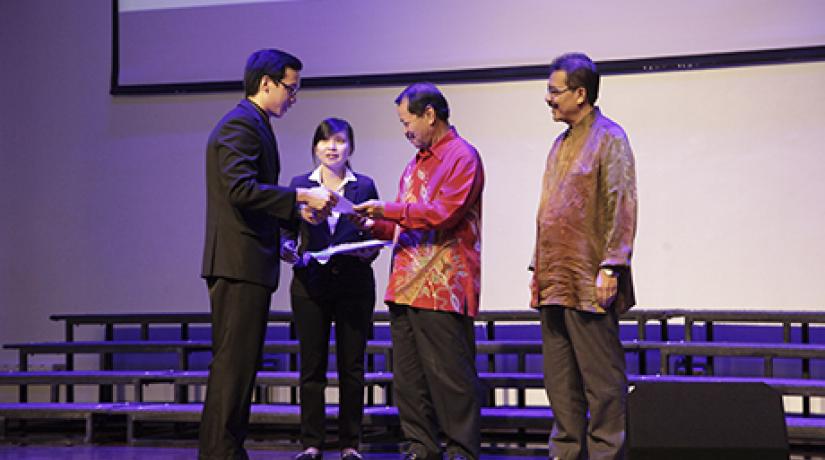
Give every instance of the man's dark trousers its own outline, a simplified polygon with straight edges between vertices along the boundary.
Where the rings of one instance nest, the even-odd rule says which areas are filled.
[[[461,455],[470,460],[478,459],[480,451],[480,404],[481,390],[475,365],[476,350],[473,317],[448,312],[427,310],[400,305],[390,305],[393,352],[393,383],[394,395],[404,435],[410,443],[409,451],[424,459],[442,459],[438,433],[439,427],[446,437],[447,452],[450,457]]]
[[[625,356],[619,336],[618,315],[610,308],[606,314],[589,313],[561,306],[541,306],[540,311],[542,335],[545,386],[554,416],[554,423],[550,438],[550,455],[565,460],[577,460],[584,457],[593,460],[619,460],[623,458],[625,438],[627,382],[625,371]]]
[[[208,381],[206,400],[203,411],[200,432],[199,447],[201,460],[244,460],[248,458],[243,443],[247,435],[251,402],[256,375],[261,363],[263,343],[267,326],[272,289],[262,285],[223,278],[209,278],[208,283],[212,317],[212,346],[213,352]]]

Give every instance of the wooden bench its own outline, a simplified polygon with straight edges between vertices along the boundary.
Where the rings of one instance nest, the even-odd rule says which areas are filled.
[[[810,360],[825,359],[825,346],[810,343],[810,324],[825,324],[825,312],[748,310],[642,309],[635,308],[622,317],[623,322],[636,322],[638,339],[622,342],[626,352],[638,353],[639,373],[646,373],[647,352],[658,353],[661,376],[639,375],[629,377],[631,384],[649,381],[681,381],[748,382],[759,381],[767,383],[785,394],[803,396],[803,415],[810,415],[807,397],[825,395],[825,382],[810,379]],[[210,352],[209,340],[190,340],[190,324],[209,324],[209,313],[158,313],[153,314],[53,315],[52,319],[66,322],[66,342],[8,344],[5,348],[19,350],[21,369],[28,369],[28,357],[37,354],[58,354],[66,356],[66,369],[73,370],[73,354],[100,354],[101,368],[108,372],[92,383],[93,374],[51,374],[66,385],[67,401],[71,401],[70,388],[73,384],[124,385],[135,385],[137,400],[141,402],[143,385],[155,383],[173,383],[176,387],[175,402],[186,402],[186,387],[206,384],[206,371],[189,370],[189,358],[192,353]],[[538,324],[538,314],[532,310],[514,311],[483,311],[475,320],[486,327],[476,344],[479,356],[487,355],[487,371],[479,373],[491,396],[490,401],[495,404],[494,390],[500,388],[514,388],[518,395],[516,409],[541,409],[527,407],[523,390],[544,387],[541,374],[527,373],[527,356],[541,354],[541,340],[497,340],[497,325],[519,323]],[[683,357],[689,364],[693,356],[704,356],[708,363],[706,370],[712,374],[714,357],[762,358],[764,377],[692,376],[670,376],[674,357]],[[783,342],[763,343],[749,342],[693,341],[695,326],[704,325],[705,339],[713,339],[715,324],[740,323],[779,323],[783,329]],[[172,353],[178,356],[177,369],[168,371],[150,371],[142,377],[112,370],[112,356],[119,353]],[[298,387],[294,364],[299,344],[292,339],[266,342],[265,353],[288,354],[290,361],[289,372],[259,373],[259,386]],[[371,340],[368,347],[369,359],[383,355],[385,371],[372,382],[389,390],[391,382],[392,345],[387,340]],[[49,373],[20,372],[16,375],[0,376],[0,384],[21,385],[21,401],[26,401],[25,384],[52,384],[52,398],[56,401],[54,381],[48,382]],[[790,430],[792,420],[797,434],[806,439],[825,439],[821,418],[788,416]],[[799,359],[803,364],[802,378],[786,379],[773,377],[774,359]],[[104,325],[106,341],[74,342],[74,328],[82,325]],[[181,340],[155,340],[150,332],[150,325],[179,325]],[[668,331],[674,319],[684,319],[686,341],[667,341]],[[140,340],[115,340],[114,327],[140,327]],[[496,372],[496,358],[509,355],[516,357],[516,372]],[[647,326],[650,321],[658,322],[662,341],[645,341]],[[287,325],[291,318],[291,312],[272,311],[269,322]],[[370,402],[373,417],[393,416]],[[800,342],[791,344],[793,327],[800,324]],[[375,313],[375,322],[386,322],[390,319],[387,311]],[[270,409],[275,412],[265,417],[291,417],[286,410]],[[89,410],[89,406],[78,406],[78,411]],[[529,423],[517,417],[513,423]],[[330,378],[330,384],[335,385],[334,374]],[[690,373],[692,366],[688,365],[685,370]]]
[[[151,371],[101,371],[88,370],[84,371],[48,371],[26,372],[0,372],[0,385],[47,385],[51,387],[50,396],[51,402],[59,402],[59,387],[71,385],[127,385],[134,388],[134,402],[144,402],[143,386],[154,384],[173,384],[177,386],[206,385],[208,377],[208,371],[155,370]],[[257,385],[265,387],[297,387],[299,382],[299,373],[294,371],[260,371],[257,376]],[[376,372],[369,372],[364,375],[367,386],[389,387],[392,379],[392,373]],[[338,373],[330,372],[327,377],[331,386],[338,386]],[[269,403],[268,399],[263,397],[262,402]],[[127,402],[124,398],[117,402]],[[176,396],[175,401],[182,399]]]
[[[38,342],[5,344],[3,348],[17,350],[19,355],[19,367],[22,371],[28,369],[29,356],[39,354],[90,354],[109,355],[119,353],[173,353],[177,355],[177,370],[188,370],[190,354],[197,352],[211,352],[211,343],[207,340],[156,340],[119,341],[55,342]],[[476,350],[478,355],[488,355],[492,358],[504,355],[516,355],[518,362],[517,371],[526,371],[526,355],[540,355],[542,351],[541,340],[481,340],[476,342]],[[392,371],[392,343],[388,340],[369,340],[365,351],[371,356],[381,355],[384,359],[384,368],[388,371]],[[264,343],[264,353],[275,354],[281,353],[296,356],[300,350],[298,340],[271,340]],[[638,344],[642,343],[634,340],[622,342],[626,352],[638,352],[645,349]],[[335,345],[333,341],[330,345],[330,352],[334,353]],[[102,366],[100,370],[113,370]],[[495,370],[494,364],[490,364],[491,370]]]
[[[773,375],[773,361],[778,358],[803,359],[825,359],[825,345],[818,344],[788,343],[738,342],[710,342],[688,341],[636,341],[637,347],[643,350],[657,350],[660,354],[660,374],[665,375],[670,374],[670,358],[675,355],[684,356],[700,356],[759,357],[764,360],[763,375],[769,377]]]
[[[791,342],[792,325],[799,324],[801,331],[800,343],[809,343],[810,324],[825,324],[825,311],[758,309],[699,309],[677,308],[644,308],[636,307],[623,314],[620,320],[624,323],[631,322],[637,325],[637,340],[647,340],[646,325],[651,321],[660,323],[660,341],[667,341],[669,321],[675,319],[684,319],[684,338],[688,341],[693,340],[693,326],[704,323],[707,341],[713,340],[713,325],[718,322],[737,323],[777,323],[782,325],[784,342]],[[211,314],[204,312],[163,312],[159,313],[68,314],[57,314],[49,316],[51,320],[64,322],[65,341],[74,341],[74,331],[76,327],[86,325],[104,326],[104,340],[114,340],[114,326],[140,326],[140,340],[148,340],[150,336],[149,325],[169,324],[180,327],[180,340],[189,340],[189,326],[193,324],[210,324]],[[486,333],[484,339],[496,340],[496,326],[502,323],[514,323],[518,322],[539,323],[539,316],[534,309],[517,310],[482,310],[474,320],[485,325]],[[270,311],[268,321],[275,324],[289,324],[292,318],[291,311],[285,310]],[[389,311],[379,310],[374,313],[374,321],[378,323],[389,323]],[[290,338],[296,338],[291,331]]]
[[[194,352],[211,352],[211,343],[207,340],[183,340],[169,341],[159,340],[137,341],[119,341],[53,342],[37,342],[4,344],[4,348],[17,350],[19,355],[19,367],[21,371],[28,369],[28,356],[38,354],[103,354],[126,353],[174,353],[178,355],[178,369],[183,370],[188,369],[189,355]],[[512,340],[498,340],[496,341],[477,341],[477,350],[478,354],[516,354],[521,355],[541,353],[541,340],[516,341]],[[276,340],[264,342],[264,353],[279,353],[298,354],[300,344],[295,340]],[[392,342],[387,340],[369,340],[367,346],[367,354],[380,354],[385,356],[387,367],[391,366]],[[628,349],[637,349],[635,342],[628,342]],[[330,346],[330,350],[334,352],[334,341]]]
[[[136,401],[143,401],[143,385],[156,382],[165,382],[172,371],[28,371],[26,372],[0,372],[0,385],[19,385],[22,391],[27,392],[29,385],[50,385],[50,401],[54,403],[59,402],[59,387],[73,385],[129,385],[134,387]],[[24,398],[20,399],[21,403],[29,400],[28,395],[24,394]]]
[[[772,323],[781,324],[783,331],[783,342],[792,342],[792,332],[793,325],[798,324],[800,328],[800,334],[799,343],[810,343],[810,324],[816,324],[825,325],[825,311],[812,311],[800,310],[788,311],[780,310],[728,309],[723,310],[701,309],[692,309],[688,310],[682,310],[680,316],[684,317],[685,335],[685,340],[693,340],[693,327],[700,323],[705,325],[705,341],[712,341],[714,336],[714,323]]]
[[[0,373],[0,385],[38,384],[54,386],[63,385],[133,385],[135,390],[135,402],[143,402],[142,386],[152,384],[197,385],[207,385],[208,371],[156,370],[158,371],[65,371],[9,372]],[[647,375],[629,374],[628,379],[630,385],[641,383],[669,382],[690,383],[696,382],[725,383],[764,383],[789,396],[812,396],[825,397],[825,380],[796,378],[717,376],[659,375]],[[479,379],[488,389],[544,389],[543,374],[523,372],[479,372]],[[265,387],[297,387],[299,383],[299,373],[294,371],[260,371],[257,375],[256,384]],[[388,391],[392,383],[392,372],[366,372],[365,377],[366,385],[381,387]],[[337,373],[331,372],[327,376],[328,384],[335,387],[339,384]],[[492,400],[488,402],[494,406],[496,401]],[[52,391],[53,399],[58,392]],[[526,405],[520,401],[519,406]],[[56,398],[51,402],[58,402]]]
[[[127,353],[174,353],[179,355],[179,366],[182,370],[188,368],[188,355],[194,352],[211,352],[211,344],[209,340],[117,340],[113,341],[36,342],[4,344],[3,348],[17,350],[19,354],[19,367],[21,371],[28,369],[28,356],[39,354],[104,354]],[[476,345],[477,354],[514,354],[518,355],[541,354],[541,340],[477,340]],[[297,354],[299,350],[298,340],[267,340],[264,344],[264,353],[284,353]],[[367,344],[367,354],[383,354],[390,356],[393,344],[388,340],[370,340]],[[622,342],[626,351],[635,351],[646,347],[640,347],[644,342],[632,340]],[[335,352],[335,342],[330,342],[330,351]]]
[[[792,343],[651,341],[630,340],[622,342],[625,351],[640,353],[639,373],[646,374],[643,357],[648,350],[660,352],[660,374],[670,375],[670,357],[675,356],[705,356],[760,357],[764,360],[764,376],[769,377],[773,375],[773,360],[777,358],[810,359],[825,359],[825,345]],[[4,348],[18,350],[21,370],[28,368],[28,355],[38,354],[87,353],[93,354],[130,353],[177,353],[179,370],[188,370],[189,355],[194,352],[210,352],[211,343],[205,340],[169,341],[145,341],[48,342],[5,344]],[[517,371],[526,372],[526,355],[541,355],[541,340],[481,340],[476,343],[477,354],[495,356],[516,355],[518,360]],[[371,355],[383,355],[386,370],[391,372],[392,356],[392,342],[384,340],[370,340],[367,346],[367,353]],[[294,340],[265,341],[264,353],[284,353],[296,356],[300,345]],[[330,351],[334,352],[334,343],[330,343]]]
[[[28,356],[38,354],[88,354],[109,355],[117,353],[173,353],[177,355],[177,370],[189,370],[190,354],[197,352],[211,352],[211,342],[207,340],[183,340],[167,341],[157,340],[119,341],[67,342],[38,342],[5,344],[4,348],[17,350],[19,355],[19,369],[28,370]],[[266,341],[264,345],[264,353],[282,353],[296,356],[299,351],[298,340],[281,340],[279,341]],[[370,341],[367,346],[367,353],[372,356],[383,355],[387,367],[391,368],[391,354],[392,346],[390,341]],[[111,386],[101,386],[100,402],[110,402],[114,400]],[[27,398],[26,384],[21,382],[18,397],[20,402],[25,402]],[[101,370],[106,371],[112,370],[109,360],[101,360]],[[186,402],[186,392],[180,389],[176,392],[179,396],[178,402]],[[67,387],[67,401],[73,400]],[[333,353],[335,344],[330,343],[330,349]]]
[[[792,325],[799,324],[801,331],[800,343],[810,343],[810,324],[825,324],[825,311],[758,309],[735,309],[640,308],[636,307],[621,316],[622,323],[633,322],[637,327],[636,339],[647,340],[646,326],[650,321],[658,322],[660,329],[660,341],[669,341],[669,320],[684,319],[684,340],[692,341],[694,325],[705,324],[705,341],[713,341],[714,323],[722,322],[733,323],[777,323],[782,325],[784,342],[791,342]],[[189,312],[167,313],[69,314],[52,315],[50,319],[65,322],[66,341],[74,341],[74,328],[83,325],[96,325],[105,327],[104,340],[114,340],[114,326],[140,326],[140,340],[149,340],[149,325],[167,324],[180,326],[180,340],[189,340],[189,326],[193,324],[208,324],[211,319],[209,312]],[[518,310],[482,310],[475,321],[486,325],[483,340],[497,340],[496,325],[512,323],[539,323],[537,311],[530,309]],[[291,325],[291,312],[283,310],[269,312],[269,323],[290,325],[289,339],[295,338]],[[388,323],[389,311],[379,310],[374,313],[374,321],[378,323]],[[103,354],[101,369],[111,369],[111,354]],[[65,369],[73,370],[73,353],[66,353]],[[810,366],[807,359],[802,359],[803,377],[810,376]],[[645,355],[640,353],[640,371],[644,373]],[[289,370],[296,370],[294,358],[290,363]],[[494,357],[490,355],[488,366],[494,366]],[[707,358],[707,365],[712,367],[713,356]],[[688,357],[685,367],[692,367]]]
[[[94,440],[95,425],[100,417],[109,413],[112,403],[0,403],[0,439],[5,439],[7,420],[80,420],[85,421],[84,442],[89,443]]]
[[[57,420],[85,420],[84,442],[92,442],[94,438],[95,424],[106,417],[123,416],[126,421],[126,437],[130,444],[136,443],[140,422],[197,423],[200,419],[202,404],[114,403],[95,404],[73,403],[15,403],[11,404],[0,404],[0,423],[3,427],[1,434],[5,435],[6,420],[52,419]],[[550,407],[484,407],[481,411],[481,426],[482,430],[523,429],[539,430],[544,436],[548,435],[552,425],[553,416]],[[298,406],[288,404],[272,405],[253,404],[251,411],[250,424],[300,425],[300,416]],[[796,442],[821,442],[825,437],[825,418],[786,416],[789,440]],[[371,406],[365,408],[363,423],[364,427],[394,427],[399,425],[396,407],[387,406]],[[337,407],[330,405],[327,409],[327,417],[331,422],[336,417]]]
[[[75,341],[75,328],[82,326],[102,326],[104,330],[104,340],[114,340],[115,326],[136,326],[140,328],[140,340],[150,340],[150,325],[171,325],[180,328],[179,339],[184,340],[190,339],[190,326],[194,324],[208,325],[211,321],[211,315],[206,312],[160,312],[156,313],[70,314],[57,314],[49,316],[52,321],[64,322],[65,341]],[[492,340],[496,339],[495,327],[502,323],[539,323],[539,316],[536,310],[530,309],[520,310],[482,310],[474,321],[485,326],[485,339]],[[645,326],[649,321],[658,321],[661,327],[666,327],[668,319],[682,315],[685,310],[679,309],[661,309],[635,308],[622,315],[621,322],[634,322],[639,326],[639,339],[646,339]],[[268,322],[274,324],[290,324],[292,316],[288,309],[269,311]],[[373,321],[377,323],[389,323],[391,314],[385,310],[374,311]],[[296,338],[292,331],[289,338]]]
[[[66,342],[75,341],[75,329],[80,326],[104,326],[104,340],[109,341],[114,340],[116,326],[140,326],[140,340],[150,340],[150,325],[173,325],[180,328],[179,337],[182,341],[190,339],[190,324],[209,324],[211,320],[210,314],[205,312],[160,312],[156,313],[72,314],[57,314],[49,316],[51,320],[64,322]],[[523,310],[484,310],[474,319],[485,326],[484,340],[493,340],[497,339],[496,326],[501,323],[539,323],[538,313],[532,309]],[[667,338],[667,320],[671,317],[670,310],[636,308],[626,313],[622,318],[622,322],[633,321],[637,324],[638,338],[642,339],[646,337],[646,323],[653,320],[659,321],[663,333],[662,337]],[[291,312],[285,309],[269,312],[268,323],[289,324],[289,338],[294,340],[295,336],[291,323]],[[375,323],[388,323],[391,315],[385,309],[374,312],[373,319]],[[100,369],[114,369],[112,354],[101,354]],[[65,352],[65,370],[74,370],[74,357],[72,352]],[[113,400],[110,389],[101,388],[101,400]],[[495,370],[495,355],[488,354],[487,365],[490,370]],[[288,365],[289,370],[297,370],[297,359],[291,354]],[[67,401],[73,401],[73,390],[70,385],[66,389]],[[373,369],[371,356],[367,356],[368,368]],[[641,365],[644,366],[644,356],[641,355]]]
[[[80,403],[56,404],[47,403],[37,404],[0,405],[0,418],[31,419],[85,419],[87,422],[84,440],[90,443],[94,438],[94,419],[106,416],[123,416],[126,420],[126,435],[128,443],[134,444],[137,439],[140,423],[145,422],[196,423],[200,421],[202,405],[191,403],[186,404],[168,403],[110,403],[90,405]],[[482,411],[482,429],[500,429],[505,428],[518,429],[536,429],[548,432],[552,423],[552,410],[546,407],[520,408],[498,407],[484,407]],[[300,426],[300,406],[288,404],[252,404],[250,416],[250,424]],[[397,408],[390,406],[367,406],[361,422],[366,427],[399,427]],[[326,409],[326,417],[330,424],[337,419],[338,407],[330,405]]]

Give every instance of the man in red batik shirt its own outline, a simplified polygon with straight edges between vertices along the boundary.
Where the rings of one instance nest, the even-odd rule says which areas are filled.
[[[404,435],[409,444],[404,456],[405,460],[433,460],[442,458],[438,434],[440,429],[446,437],[449,459],[478,459],[480,448],[480,387],[475,366],[474,318],[479,310],[480,274],[481,200],[484,181],[483,166],[478,152],[448,124],[449,108],[446,100],[437,87],[428,83],[417,83],[406,88],[395,101],[405,136],[419,150],[402,173],[396,202],[371,200],[354,207],[362,216],[369,217],[368,223],[375,237],[395,240],[391,273],[385,298],[390,310],[393,347],[393,388]]]

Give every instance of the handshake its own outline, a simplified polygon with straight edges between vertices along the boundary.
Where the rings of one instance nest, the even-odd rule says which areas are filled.
[[[328,217],[339,200],[339,195],[330,191],[322,186],[310,188],[296,188],[296,201],[299,205],[300,213],[302,219],[312,224],[316,225]]]
[[[356,206],[344,197],[322,186],[310,188],[297,188],[296,193],[296,200],[299,204],[301,218],[311,224],[316,225],[326,219],[333,210],[343,213],[359,227],[371,227],[372,219],[383,217],[384,202],[379,200],[369,200]]]

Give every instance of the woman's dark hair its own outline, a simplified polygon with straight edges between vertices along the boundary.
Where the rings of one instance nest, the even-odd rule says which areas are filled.
[[[320,141],[329,139],[336,134],[341,133],[346,133],[348,139],[350,150],[350,155],[353,155],[355,149],[354,134],[352,127],[346,120],[331,117],[322,121],[318,126],[315,131],[312,142],[311,151],[313,162],[316,162],[315,148]],[[351,168],[348,159],[346,163],[347,168]]]
[[[583,87],[587,93],[587,99],[590,105],[594,106],[598,97],[600,76],[594,63],[588,56],[582,53],[568,53],[554,59],[550,66],[550,74],[560,70],[566,72],[566,85],[572,89]]]
[[[298,58],[286,52],[275,49],[263,49],[253,53],[248,59],[246,65],[244,75],[244,83],[245,97],[254,96],[259,90],[261,80],[265,74],[279,84],[284,77],[288,67],[296,71],[302,70],[302,63]]]

